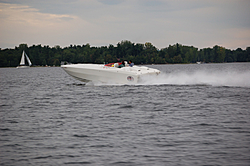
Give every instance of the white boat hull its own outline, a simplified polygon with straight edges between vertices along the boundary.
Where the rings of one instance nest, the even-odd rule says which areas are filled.
[[[30,68],[30,66],[17,66],[16,68],[22,69],[26,68]]]
[[[104,66],[105,65],[91,64],[72,64],[70,65],[63,65],[61,66],[68,74],[77,79],[84,82],[92,81],[96,82],[95,81],[107,83],[131,84],[138,83],[140,79],[141,76],[145,75],[149,75],[154,74],[152,75],[157,75],[161,72],[159,70],[146,67],[140,67],[136,66],[132,67],[126,67],[120,68]]]

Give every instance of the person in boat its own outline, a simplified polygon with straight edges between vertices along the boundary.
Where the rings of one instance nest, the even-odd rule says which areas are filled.
[[[129,66],[132,67],[134,66],[134,64],[130,59],[129,64]]]
[[[125,62],[123,60],[122,63],[117,67],[120,68],[125,67]]]

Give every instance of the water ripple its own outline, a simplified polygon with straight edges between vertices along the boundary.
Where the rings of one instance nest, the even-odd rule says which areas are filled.
[[[226,75],[225,79],[218,82],[209,82],[209,79],[223,77],[223,71],[206,78],[202,76],[196,80],[191,80],[182,74],[190,74],[191,78],[200,74],[192,70],[199,68],[202,74],[208,74],[211,70],[214,74],[222,69],[217,64],[215,69],[212,64],[208,66],[196,65],[154,65],[162,71],[167,71],[171,74],[160,80],[153,80],[142,85],[104,85],[84,84],[73,79],[60,68],[31,68],[27,70],[7,69],[0,69],[0,152],[0,165],[127,165],[249,165],[250,126],[249,113],[250,90],[248,86],[244,86],[238,81],[233,81]],[[246,80],[241,78],[249,69],[248,65],[236,65],[241,69],[234,69],[240,71],[246,71],[241,75],[237,76],[237,79]],[[203,84],[197,81],[203,81],[209,85]],[[227,80],[232,82],[222,85]]]

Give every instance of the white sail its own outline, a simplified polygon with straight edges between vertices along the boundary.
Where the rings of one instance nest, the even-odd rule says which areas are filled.
[[[23,51],[20,63],[20,67],[21,65],[25,65],[25,55],[24,57],[25,53],[24,51]]]
[[[32,64],[29,58],[25,52],[25,55],[29,64],[30,67]]]
[[[32,64],[29,58],[25,52],[26,51],[23,51],[20,63],[19,67],[18,65],[17,68],[29,68]],[[25,57],[27,60],[29,65],[27,65],[29,66],[25,65]]]

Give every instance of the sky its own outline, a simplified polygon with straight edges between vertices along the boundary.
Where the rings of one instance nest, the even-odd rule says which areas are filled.
[[[88,43],[92,46],[104,46],[115,45],[122,41],[127,40],[133,43],[139,43],[143,44],[149,42],[159,49],[165,48],[171,45],[178,43],[184,45],[197,47],[199,49],[211,47],[218,45],[229,49],[233,49],[250,47],[250,0],[0,0],[0,48],[13,48],[19,44],[38,45],[48,45],[51,47],[58,45],[63,48],[72,45],[84,45]]]

